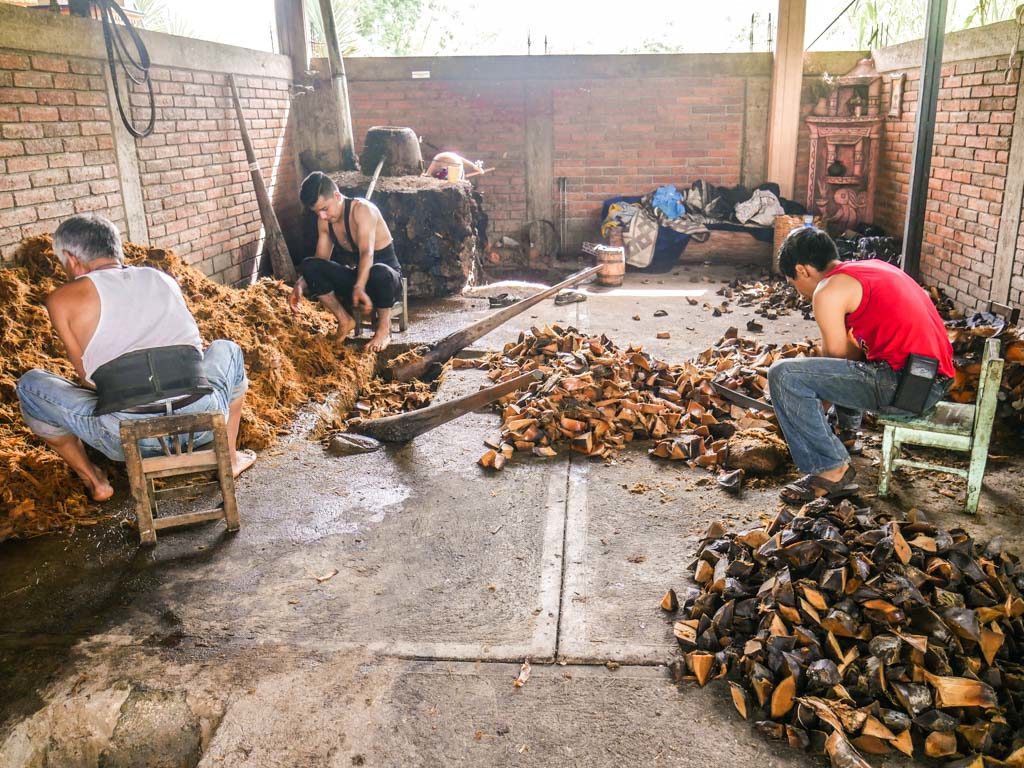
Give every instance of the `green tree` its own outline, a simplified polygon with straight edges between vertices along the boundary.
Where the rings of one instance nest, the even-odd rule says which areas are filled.
[[[136,0],[135,5],[139,12],[143,14],[143,25],[145,29],[186,37],[196,37],[196,31],[187,18],[170,10],[167,5],[166,0]]]

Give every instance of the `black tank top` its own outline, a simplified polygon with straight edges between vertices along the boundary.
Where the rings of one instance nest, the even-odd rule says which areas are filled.
[[[333,222],[329,222],[328,228],[331,239],[334,244],[334,252],[332,260],[343,264],[343,260],[334,257],[339,254],[350,266],[358,266],[359,252],[350,250],[342,245],[335,231]],[[401,273],[401,268],[392,242],[383,248],[375,250],[373,264],[384,264]],[[343,218],[345,229],[349,241],[355,246],[355,242],[350,225],[350,215],[353,198],[346,198],[344,203]]]

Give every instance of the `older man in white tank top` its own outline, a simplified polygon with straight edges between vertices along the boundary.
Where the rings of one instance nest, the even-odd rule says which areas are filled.
[[[202,342],[197,325],[184,302],[179,286],[169,275],[152,268],[124,266],[122,245],[116,227],[106,218],[91,214],[64,220],[55,233],[53,248],[70,280],[47,297],[45,304],[51,320],[78,375],[79,385],[38,368],[26,372],[18,381],[17,392],[27,426],[54,449],[84,481],[94,501],[105,501],[114,494],[105,473],[87,457],[83,443],[87,443],[114,461],[124,461],[118,426],[123,419],[148,417],[138,409],[97,415],[97,398],[93,376],[99,368],[130,353],[157,348],[195,349],[203,353]],[[243,398],[248,385],[240,348],[233,341],[214,341],[202,356],[201,370],[208,382],[207,394],[157,400],[156,404],[179,413],[222,411],[227,418],[229,446],[236,476],[256,459],[251,452],[235,450]]]

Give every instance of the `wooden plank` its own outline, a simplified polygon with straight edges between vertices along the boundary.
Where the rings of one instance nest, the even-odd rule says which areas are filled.
[[[200,512],[187,513],[159,518],[154,519],[154,526],[156,530],[161,530],[185,526],[207,521],[220,519],[224,517],[224,513],[223,509],[219,508]]]
[[[804,34],[806,14],[806,0],[778,0],[778,22],[769,114],[768,166],[767,171],[769,180],[779,185],[781,196],[792,199],[794,195],[797,149],[800,115],[800,102],[803,73]]]
[[[386,442],[404,442],[494,401],[505,395],[523,388],[541,379],[543,375],[538,371],[531,371],[508,381],[481,390],[472,394],[405,413],[356,423],[352,425],[352,430]]]
[[[230,460],[229,444],[225,422],[223,415],[219,413],[214,416],[214,449],[217,457],[218,469],[218,476],[221,488],[223,503],[223,511],[228,531],[237,531],[240,526],[239,516],[236,499],[233,470]]]
[[[475,341],[527,309],[556,294],[561,290],[572,286],[595,274],[602,269],[604,265],[596,265],[573,274],[565,280],[467,326],[445,337],[431,347],[423,356],[404,365],[388,369],[385,374],[398,381],[405,381],[423,376],[434,363],[443,363]]]
[[[152,514],[152,500],[148,488],[148,483],[142,469],[141,456],[133,427],[140,422],[124,421],[120,423],[120,431],[129,479],[131,489],[135,502],[137,525],[141,543],[145,545],[152,545],[156,543],[156,537]]]
[[[203,412],[168,416],[154,415],[153,418],[124,420],[120,425],[122,438],[126,440],[147,438],[175,434],[183,434],[193,431],[197,432],[208,431],[212,429],[214,412]]]
[[[213,450],[205,450],[187,454],[144,458],[141,462],[143,473],[148,476],[154,476],[159,472],[163,476],[169,476],[163,473],[182,474],[214,469],[218,467],[217,458]]]

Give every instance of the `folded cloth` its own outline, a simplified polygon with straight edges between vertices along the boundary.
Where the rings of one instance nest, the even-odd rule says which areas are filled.
[[[626,251],[625,256],[626,263],[638,268],[646,268],[652,261],[658,237],[658,222],[648,216],[646,212],[642,212],[632,218],[629,229],[623,239]]]
[[[735,205],[735,211],[736,219],[743,224],[752,223],[764,226],[769,226],[773,225],[775,217],[786,213],[775,194],[767,190],[756,190],[749,199]]]

